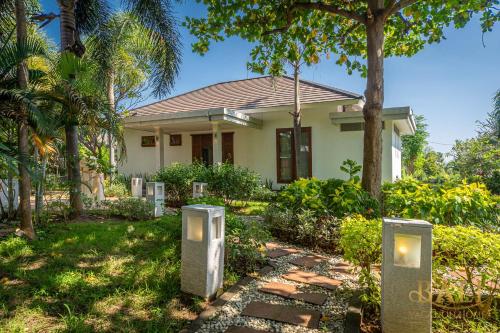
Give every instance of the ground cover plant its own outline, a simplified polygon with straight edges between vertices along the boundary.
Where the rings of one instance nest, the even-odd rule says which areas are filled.
[[[63,225],[50,224],[45,231],[40,231],[40,239],[32,242],[13,236],[0,240],[0,332],[30,331],[37,332],[177,332],[201,310],[202,300],[180,293],[180,263],[181,219],[178,215],[164,217],[155,220],[131,222],[117,221],[82,222]],[[256,229],[250,229],[235,216],[228,217],[226,224],[227,248],[225,284],[230,284],[255,268],[263,257],[261,252],[262,240],[255,238]]]

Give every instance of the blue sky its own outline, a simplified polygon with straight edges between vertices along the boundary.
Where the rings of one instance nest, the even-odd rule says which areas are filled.
[[[447,152],[455,139],[465,139],[475,135],[477,120],[483,120],[492,108],[492,98],[496,90],[500,88],[500,26],[484,36],[485,48],[482,44],[482,35],[478,20],[473,20],[464,29],[456,30],[451,28],[446,31],[446,39],[439,44],[428,45],[425,49],[412,58],[390,58],[385,60],[385,107],[410,105],[416,114],[423,114],[427,120],[430,135],[429,143],[437,151]],[[232,38],[212,46],[207,55],[200,56],[191,52],[191,44],[194,40],[185,29],[181,28],[183,47],[183,63],[172,95],[174,95],[217,82],[239,79],[256,76],[246,70],[246,65],[252,45],[238,38]],[[302,69],[302,78],[360,93],[364,92],[366,81],[357,74],[349,75],[332,60],[323,59],[317,66]],[[186,16],[201,16],[204,12],[203,6],[197,4],[191,0],[175,6],[176,15],[180,22]],[[46,29],[49,35],[57,44],[59,37],[59,21],[54,21]],[[41,0],[44,10],[58,12],[55,0]],[[155,101],[152,96],[145,103]]]

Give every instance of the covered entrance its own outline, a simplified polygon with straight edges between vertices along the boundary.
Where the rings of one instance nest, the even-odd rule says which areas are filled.
[[[192,162],[198,161],[206,165],[210,165],[213,164],[214,157],[213,150],[213,134],[191,134],[192,140]],[[221,133],[222,139],[222,162],[230,163],[234,163],[233,138],[233,132],[228,133]]]

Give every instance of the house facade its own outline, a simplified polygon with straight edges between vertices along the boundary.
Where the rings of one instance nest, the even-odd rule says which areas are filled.
[[[258,172],[264,180],[272,181],[276,188],[293,180],[296,176],[326,178],[346,178],[345,174],[339,170],[343,160],[352,159],[362,165],[364,120],[362,115],[363,97],[358,94],[304,80],[300,82],[302,121],[301,152],[298,157],[294,155],[293,119],[294,83],[292,78],[286,77],[275,78],[261,77],[216,84],[135,109],[124,121],[124,133],[127,155],[118,165],[119,172],[126,174],[151,174],[163,167],[176,162],[189,164],[197,160],[207,164],[229,162]],[[382,174],[383,180],[391,181],[401,177],[401,135],[415,133],[415,124],[411,109],[407,107],[383,109],[383,151]],[[301,170],[295,170],[294,158],[301,158]]]

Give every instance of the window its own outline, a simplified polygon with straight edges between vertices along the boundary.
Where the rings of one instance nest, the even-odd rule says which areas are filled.
[[[340,124],[340,128],[341,132],[352,131],[363,131],[364,129],[364,122],[359,122],[357,123],[346,123]],[[382,129],[385,129],[385,123],[383,120],[382,125]]]
[[[302,133],[300,140],[301,141],[299,159],[300,157],[300,170],[297,171],[295,167],[295,160],[293,128],[282,128],[276,130],[277,163],[277,181],[280,183],[288,183],[298,178],[307,178],[312,176],[312,152],[311,131],[311,127],[301,127]]]
[[[170,143],[169,141],[170,146],[181,146],[182,144],[182,135],[180,134],[172,134],[168,137],[170,138]]]
[[[141,146],[144,147],[155,147],[156,145],[156,137],[154,136],[142,136],[141,139]]]

